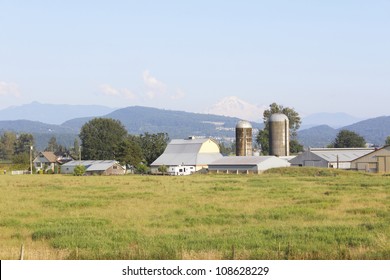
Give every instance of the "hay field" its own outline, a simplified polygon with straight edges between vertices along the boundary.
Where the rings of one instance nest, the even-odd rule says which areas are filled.
[[[197,175],[181,177],[158,176],[78,177],[59,175],[0,175],[0,259],[19,259],[22,244],[24,248],[24,259],[390,259],[390,176],[365,174],[335,170],[304,168],[274,169],[262,175]]]

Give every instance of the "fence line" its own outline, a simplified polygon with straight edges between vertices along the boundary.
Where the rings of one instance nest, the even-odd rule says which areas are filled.
[[[30,174],[30,171],[26,170],[15,170],[10,173],[13,175],[23,175]]]

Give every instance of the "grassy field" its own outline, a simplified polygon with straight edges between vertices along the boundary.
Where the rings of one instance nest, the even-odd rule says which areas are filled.
[[[0,175],[0,259],[18,259],[22,243],[24,247],[24,259],[390,259],[390,176],[365,174],[325,169],[288,168],[276,169],[262,175],[198,175],[182,177],[157,176],[79,177],[56,175],[26,175],[22,176]]]

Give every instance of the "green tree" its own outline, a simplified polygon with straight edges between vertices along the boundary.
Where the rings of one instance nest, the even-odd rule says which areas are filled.
[[[117,160],[123,165],[124,164],[129,164],[135,167],[136,166],[143,161],[143,153],[138,141],[136,141],[134,137],[130,136],[129,136],[121,142],[117,150],[116,159]]]
[[[58,145],[57,140],[55,136],[52,136],[48,142],[48,146],[46,147],[45,151],[56,152],[59,150],[59,143]]]
[[[81,149],[78,138],[75,138],[73,146],[70,150],[70,155],[75,159],[81,160],[80,155]]]
[[[169,140],[168,134],[166,133],[162,133],[152,134],[146,133],[144,134],[139,136],[138,140],[143,152],[143,157],[145,161],[148,166],[156,160],[164,151],[166,147]]]
[[[106,118],[95,118],[90,121],[82,126],[79,136],[82,142],[82,159],[91,160],[107,160],[116,158],[116,155],[120,146],[126,138],[127,132],[125,128],[120,121],[112,119]]]
[[[285,114],[289,118],[290,140],[290,149],[291,153],[297,153],[303,150],[303,146],[298,143],[297,136],[297,132],[300,127],[301,123],[301,119],[299,115],[293,108],[285,107],[276,103],[272,103],[267,110],[264,111],[263,114],[264,130],[260,130],[256,138],[257,143],[261,146],[262,153],[268,156],[269,152],[269,119],[272,114],[279,113]]]
[[[25,133],[21,133],[17,138],[14,144],[14,154],[12,159],[13,163],[18,164],[29,164],[30,162],[30,152],[32,152],[32,148],[34,144],[34,140],[33,135]],[[32,156],[34,156],[33,153]]]
[[[390,136],[388,136],[385,141],[385,145],[390,145]]]
[[[4,132],[2,136],[0,138],[0,159],[8,160],[12,160],[14,153],[15,149],[15,145],[17,137],[15,133],[13,132]]]
[[[337,135],[335,139],[329,147],[340,148],[354,148],[365,147],[366,142],[364,138],[358,134],[352,131],[346,130],[341,130]]]
[[[290,153],[295,154],[296,154],[303,151],[304,149],[303,145],[302,145],[295,139],[291,139],[289,143],[290,143],[290,148],[289,146],[290,152]]]
[[[141,163],[137,165],[136,168],[136,173],[141,174],[145,174],[149,173],[149,169],[148,166],[144,165],[146,164]]]
[[[17,138],[15,142],[14,150],[16,155],[23,154],[29,154],[31,149],[30,147],[34,145],[34,139],[32,134],[25,133],[21,133]]]
[[[229,156],[230,155],[235,154],[236,144],[235,142],[229,144],[221,142],[220,144],[219,142],[220,149],[220,153],[225,156]]]

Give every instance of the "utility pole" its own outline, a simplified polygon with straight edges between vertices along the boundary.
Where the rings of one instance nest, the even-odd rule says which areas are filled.
[[[32,163],[32,155],[33,147],[31,144],[30,149],[30,174],[32,175],[33,174]]]

